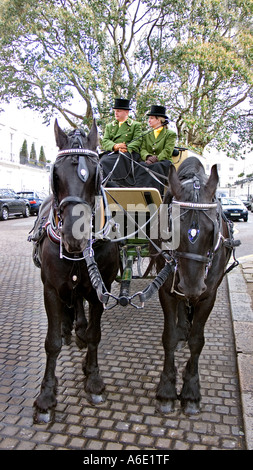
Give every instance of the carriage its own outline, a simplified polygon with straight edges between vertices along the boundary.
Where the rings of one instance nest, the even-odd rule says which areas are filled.
[[[154,240],[158,239],[160,235],[159,212],[163,203],[162,196],[158,189],[150,187],[104,187],[100,205],[96,218],[98,227],[98,230],[95,229],[95,238],[100,237],[104,238],[109,236],[110,239],[119,244],[120,248],[120,271],[116,279],[120,285],[119,297],[108,293],[106,299],[108,305],[104,304],[104,309],[110,309],[118,304],[122,306],[132,305],[136,308],[143,308],[145,303],[159,288],[163,279],[160,275],[156,277],[153,269],[154,263],[152,258],[150,258],[150,244],[158,251],[160,251]],[[154,280],[145,293],[141,292],[137,292],[130,295],[131,283],[136,279],[141,279]],[[173,163],[176,169],[188,157],[188,149],[176,147],[174,152]],[[171,236],[171,232],[163,230],[163,234],[167,239]],[[164,195],[167,188],[167,181],[163,181]],[[165,279],[170,268],[168,265],[165,270]],[[108,219],[106,224],[106,212]],[[108,234],[108,224],[110,226]]]
[[[35,421],[44,421],[56,404],[56,392],[57,380],[55,375],[56,361],[61,349],[63,337],[67,342],[74,324],[77,346],[88,349],[83,362],[83,370],[85,377],[85,390],[91,401],[96,404],[103,400],[104,384],[100,374],[97,353],[101,335],[101,317],[104,310],[119,305],[123,307],[132,306],[141,309],[149,298],[157,291],[164,316],[164,329],[162,335],[164,350],[164,363],[156,396],[161,412],[173,411],[176,400],[180,400],[183,411],[189,415],[199,413],[201,399],[198,369],[198,360],[204,344],[204,327],[215,301],[217,289],[225,274],[238,264],[235,255],[235,247],[238,243],[233,238],[232,224],[225,218],[215,194],[218,181],[217,165],[213,166],[209,178],[205,173],[203,165],[196,157],[187,157],[187,150],[179,148],[164,184],[166,192],[162,200],[159,191],[153,188],[111,188],[103,185],[98,155],[96,151],[97,131],[95,122],[88,136],[77,130],[67,136],[55,122],[55,135],[59,152],[51,173],[52,195],[45,202],[39,214],[33,234],[30,238],[34,243],[34,263],[41,268],[45,307],[48,318],[48,329],[45,344],[47,362],[40,393],[35,402]],[[187,342],[191,354],[186,366],[182,390],[179,396],[176,391],[176,370],[174,362],[174,352]],[[130,294],[130,284],[136,278],[147,278],[147,285],[143,291]],[[119,295],[111,294],[111,286],[116,279],[119,284]],[[87,322],[83,299],[88,303],[89,317]],[[141,260],[148,260],[144,273],[141,268]],[[227,268],[231,255],[235,258]],[[154,265],[156,269],[155,275],[152,270]]]

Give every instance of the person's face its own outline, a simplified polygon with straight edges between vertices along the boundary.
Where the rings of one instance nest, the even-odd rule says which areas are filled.
[[[161,121],[158,117],[154,116],[149,116],[148,122],[150,126],[150,127],[154,128],[158,128],[157,127],[161,126]]]
[[[124,122],[127,118],[129,113],[129,110],[118,109],[114,109],[115,119],[120,122]]]

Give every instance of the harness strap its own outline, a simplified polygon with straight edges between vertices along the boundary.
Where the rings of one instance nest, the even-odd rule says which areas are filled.
[[[76,155],[76,154],[80,155],[93,157],[98,158],[98,153],[94,151],[88,149],[80,148],[72,148],[70,149],[62,150],[58,152],[57,157],[72,155],[72,154]]]
[[[85,249],[84,255],[91,283],[94,289],[96,290],[98,298],[103,304],[105,310],[108,310],[112,308],[116,305],[120,303],[120,297],[115,296],[107,291],[102,278],[97,264],[94,258],[94,254],[93,250],[89,247]],[[142,291],[136,293],[131,296],[127,297],[126,301],[126,305],[129,304],[133,306],[138,309],[144,308],[144,302],[150,299],[160,288],[164,284],[167,279],[169,274],[173,271],[174,267],[173,264],[173,260],[170,259],[169,261],[166,261],[165,265],[152,282],[149,286]],[[141,303],[141,307],[133,303],[133,299],[138,296]],[[110,307],[106,306],[108,302],[110,297],[114,299],[115,303]]]
[[[178,257],[189,259],[195,261],[206,263],[209,263],[210,259],[211,258],[207,257],[193,253],[187,252],[180,252],[174,251],[176,259]]]
[[[120,155],[123,155],[125,159],[126,158],[131,161],[133,165],[135,165],[139,166],[143,169],[155,180],[164,187],[166,188],[168,186],[160,180],[160,178],[165,180],[167,183],[168,177],[153,170],[142,165],[138,162],[134,160],[125,153],[119,151],[119,155],[114,164],[112,169],[107,176],[102,182],[103,186],[105,186],[112,175],[119,162]],[[108,156],[109,156],[116,153],[115,152],[111,152]]]
[[[144,302],[150,299],[160,288],[165,282],[167,279],[170,273],[173,272],[174,267],[172,265],[173,261],[172,260],[170,261],[165,263],[165,265],[155,278],[150,285],[141,292],[139,292],[133,295],[131,299],[132,299],[137,296],[138,296],[141,303],[144,304]]]
[[[61,201],[58,206],[59,211],[60,210],[66,205],[70,203],[79,204],[77,203],[81,204],[86,205],[90,207],[88,203],[86,201],[79,197],[68,196],[61,200]]]

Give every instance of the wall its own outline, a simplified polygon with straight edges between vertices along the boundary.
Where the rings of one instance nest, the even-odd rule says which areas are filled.
[[[8,188],[12,189],[16,191],[27,190],[34,190],[46,192],[47,194],[49,193],[50,175],[50,171],[44,169],[32,168],[28,166],[19,164],[14,162],[0,162],[0,188]]]

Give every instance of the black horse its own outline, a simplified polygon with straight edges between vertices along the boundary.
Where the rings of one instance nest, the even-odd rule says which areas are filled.
[[[35,421],[41,421],[50,419],[50,414],[56,403],[56,392],[57,380],[55,374],[56,360],[61,350],[63,336],[69,335],[72,328],[73,319],[75,319],[76,336],[80,347],[87,346],[87,352],[83,365],[83,370],[86,377],[85,384],[85,390],[95,401],[101,399],[104,385],[99,373],[97,361],[97,350],[101,335],[100,322],[104,307],[97,294],[91,282],[87,262],[90,253],[95,252],[91,258],[93,265],[97,265],[108,293],[119,269],[119,253],[117,244],[107,241],[96,241],[92,246],[91,241],[92,222],[94,215],[96,199],[101,190],[101,177],[98,156],[96,152],[98,139],[95,121],[87,137],[84,132],[79,130],[73,131],[67,136],[55,121],[55,136],[57,145],[60,150],[52,170],[51,179],[53,195],[49,196],[41,208],[37,223],[36,234],[36,263],[41,266],[41,275],[44,286],[44,297],[45,307],[48,319],[48,329],[45,344],[45,348],[47,356],[46,368],[39,395],[35,401]],[[89,321],[87,326],[83,303],[83,299],[87,299],[89,306]],[[88,252],[88,258],[83,255]]]
[[[181,164],[177,173],[174,167],[170,167],[168,180],[169,188],[164,202],[169,204],[170,210],[173,206],[179,208],[180,226],[180,239],[179,246],[171,251],[170,255],[174,261],[176,267],[159,291],[159,296],[164,315],[163,343],[165,354],[164,366],[157,392],[157,397],[160,409],[167,412],[173,411],[176,398],[181,399],[181,406],[186,414],[194,414],[199,412],[199,406],[201,398],[198,369],[198,362],[204,343],[204,327],[215,301],[217,289],[223,278],[234,244],[230,224],[224,218],[219,201],[215,197],[218,180],[217,165],[212,166],[211,174],[208,179],[200,161],[194,157],[190,157]],[[180,349],[187,341],[190,351],[190,356],[183,375],[183,387],[178,398],[176,389],[176,370],[174,360],[175,349]],[[164,259],[160,254],[157,259],[157,266],[160,271],[164,263]]]

